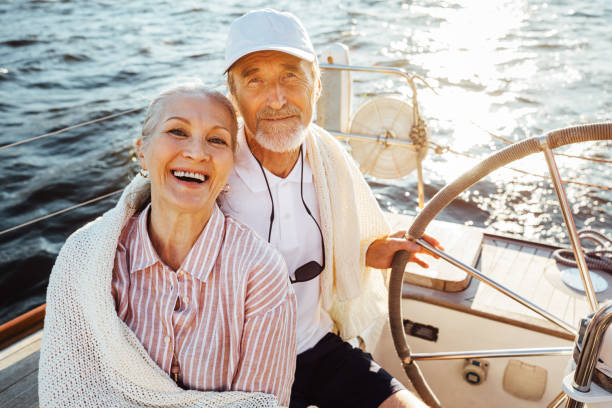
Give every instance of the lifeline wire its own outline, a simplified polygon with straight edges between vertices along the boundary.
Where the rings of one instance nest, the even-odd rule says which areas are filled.
[[[118,117],[124,115],[142,110],[145,107],[140,107],[102,117],[100,118],[85,122],[74,125],[41,135],[27,139],[12,143],[0,146],[0,150],[24,144],[38,140],[44,138],[60,134],[66,131],[89,125],[95,123],[100,122]]]
[[[117,190],[103,195],[81,203],[75,205],[52,213],[46,215],[41,217],[36,218],[22,224],[0,231],[0,236],[4,234],[38,222],[72,210],[95,202],[119,193],[125,189],[121,189]]]
[[[589,161],[597,162],[601,163],[612,164],[612,160],[602,159],[598,158],[581,156],[577,155],[572,155],[564,153],[556,152],[555,155],[560,156],[571,158],[581,159]],[[488,134],[493,138],[501,141],[507,144],[513,144],[514,141],[504,137],[497,135],[474,122],[475,121],[469,120],[472,124]]]
[[[498,135],[488,130],[481,126],[473,120],[469,118],[469,122],[486,133],[493,138],[501,141],[507,144],[511,144],[515,143],[515,142],[507,138]],[[554,153],[557,155],[566,157],[571,158],[575,158],[590,161],[602,163],[612,164],[612,160],[589,157],[583,156],[573,155],[562,153]],[[440,94],[430,85],[421,77],[415,74],[411,78],[409,81],[414,90],[414,86],[412,80],[416,78],[422,81],[425,85],[428,88],[437,96],[441,97],[444,96]]]
[[[80,123],[51,132],[20,141],[0,146],[0,150],[24,144],[63,133],[70,130],[111,119],[142,110],[145,107],[139,107],[109,115],[92,120]],[[122,191],[121,189],[55,212],[29,221],[25,223],[0,231],[0,236],[7,233],[26,226],[52,217],[106,198]],[[408,81],[413,89],[413,115],[419,116],[416,100],[416,87],[414,83],[415,78],[421,81],[436,95],[441,96],[425,79],[415,73]],[[446,146],[442,146],[431,141],[428,142],[440,153],[446,151],[469,158],[476,159],[472,155],[455,151]],[[579,185],[589,187],[597,188],[608,191],[612,191],[612,188],[600,185],[579,182],[571,180],[563,180],[562,183]],[[558,155],[603,163],[612,163],[611,160],[572,155],[560,153],[555,153]],[[472,120],[470,122],[494,138],[509,144],[514,142],[485,129]],[[542,178],[551,178],[546,176],[541,175],[510,167],[506,168],[520,173]]]
[[[441,153],[447,151],[456,155],[466,157],[472,159],[479,159],[474,156],[467,153],[461,152],[456,151],[447,146],[443,146],[431,141],[430,140],[430,145]],[[571,184],[601,189],[607,191],[612,191],[611,187],[595,184],[587,183],[571,180],[562,180],[562,183],[567,184]],[[516,172],[541,178],[546,179],[550,179],[550,177],[548,176],[538,174],[519,169],[512,167],[504,166],[502,167]],[[559,153],[555,153],[556,156]]]
[[[51,132],[41,135],[20,141],[0,146],[0,150],[7,148],[12,147],[31,142],[50,136],[57,135],[62,133],[68,130],[75,129],[80,127],[89,125],[95,123],[100,122],[143,110],[145,107],[144,105],[143,107],[135,108],[128,110],[109,115],[93,120],[80,123]],[[225,84],[221,82],[211,86],[212,89],[217,89]]]

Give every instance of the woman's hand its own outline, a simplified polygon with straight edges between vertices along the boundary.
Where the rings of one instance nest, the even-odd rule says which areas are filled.
[[[439,257],[431,253],[413,241],[406,238],[406,231],[401,230],[392,234],[374,241],[368,248],[366,254],[366,266],[381,269],[390,268],[395,253],[400,250],[405,250],[411,253],[409,262],[414,262],[424,268],[429,268],[428,264],[417,257],[416,254],[420,253],[424,253],[438,259]],[[443,250],[438,241],[434,238],[426,234],[421,237],[430,244],[435,247]]]

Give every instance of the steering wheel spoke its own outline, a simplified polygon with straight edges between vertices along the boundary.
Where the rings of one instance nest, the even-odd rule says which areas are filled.
[[[580,269],[587,295],[589,305],[592,310],[597,309],[597,303],[577,234],[574,222],[551,149],[578,142],[605,140],[612,140],[612,123],[600,123],[602,124],[583,125],[551,132],[542,138],[535,137],[518,142],[495,153],[478,164],[438,192],[429,202],[416,218],[409,230],[408,235],[427,250],[465,271],[475,278],[516,301],[555,324],[575,335],[577,331],[575,327],[534,304],[508,288],[489,278],[476,269],[432,246],[422,238],[426,228],[436,215],[465,190],[481,179],[497,169],[514,161],[535,153],[544,152],[562,211],[565,223],[568,230],[576,258],[583,265]],[[410,254],[400,250],[394,257],[389,284],[389,321],[396,350],[411,381],[425,402],[434,407],[439,407],[440,403],[429,387],[421,374],[415,361],[426,356],[411,355],[411,350],[407,343],[402,322],[403,317],[401,303],[403,276]],[[464,352],[446,353],[451,355]],[[521,353],[527,351],[515,351]]]
[[[560,174],[554,158],[554,155],[548,144],[547,138],[541,138],[540,142],[549,170],[553,184],[561,210],[566,228],[568,232],[574,255],[580,273],[590,309],[592,313],[598,309],[598,305],[597,300],[582,247],[578,235],[576,227],[562,182]]]
[[[463,270],[482,282],[514,300],[533,311],[572,334],[576,336],[578,332],[575,327],[536,305],[510,289],[483,274],[475,268],[469,266],[448,254],[432,246],[425,239],[417,239],[416,242],[423,247],[446,261]]]

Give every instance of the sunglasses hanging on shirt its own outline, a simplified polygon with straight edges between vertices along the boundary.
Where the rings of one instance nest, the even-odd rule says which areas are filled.
[[[305,282],[316,278],[323,270],[325,266],[325,254],[323,237],[321,229],[315,218],[306,204],[303,195],[303,179],[304,165],[303,150],[300,146],[301,173],[300,186],[301,199],[307,213],[311,217],[318,229],[321,237],[322,255],[322,265],[313,260],[297,268],[293,274],[294,278],[290,277],[291,283]],[[272,227],[274,219],[274,202],[268,180],[262,165],[258,159],[254,156],[259,165],[265,180],[272,206],[268,236],[268,242],[270,242]]]

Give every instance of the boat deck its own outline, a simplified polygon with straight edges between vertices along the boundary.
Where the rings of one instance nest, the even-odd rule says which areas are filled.
[[[38,392],[37,383],[39,352],[42,340],[42,331],[39,331],[0,352],[0,408],[27,408],[38,407]]]
[[[486,234],[481,229],[435,220],[426,231],[440,240],[447,252],[470,264],[475,265],[485,274],[576,327],[579,319],[588,313],[587,305],[583,294],[567,287],[561,280],[560,275],[567,267],[558,264],[550,257],[555,248],[547,245]],[[404,297],[411,298],[474,314],[571,340],[572,335],[502,294],[442,261],[424,257],[430,264],[429,270],[419,270],[410,264],[409,270],[413,276],[411,281],[415,280],[428,287],[409,284],[404,285]],[[42,336],[40,331],[0,352],[0,407],[38,407],[37,381],[39,352]],[[389,214],[388,218],[393,227],[407,229],[413,217]],[[609,284],[608,289],[597,296],[600,302],[612,299],[612,275],[604,273],[599,273]],[[448,285],[440,284],[445,278],[449,281]]]
[[[561,279],[562,273],[573,268],[557,263],[552,256],[555,246],[489,234],[478,228],[438,221],[433,221],[427,229],[427,233],[437,238],[445,248],[445,252],[476,268],[484,274],[529,301],[577,328],[580,319],[589,313],[585,293],[568,287]],[[454,292],[413,285],[404,285],[403,296],[473,314],[574,341],[574,336],[565,330],[510,298],[476,279],[467,277],[464,290]],[[435,270],[434,274],[452,278],[453,283],[463,282],[467,274],[444,261],[424,257],[430,264],[430,270]],[[597,294],[599,304],[612,299],[612,274],[595,271],[608,285],[607,289]],[[390,215],[389,219],[394,229],[407,228],[413,220],[406,216]],[[406,270],[414,274],[421,274],[422,278],[431,278],[431,272],[409,265]],[[435,282],[428,282],[424,279],[424,286],[436,286]],[[471,250],[476,247],[481,248],[477,257]]]

